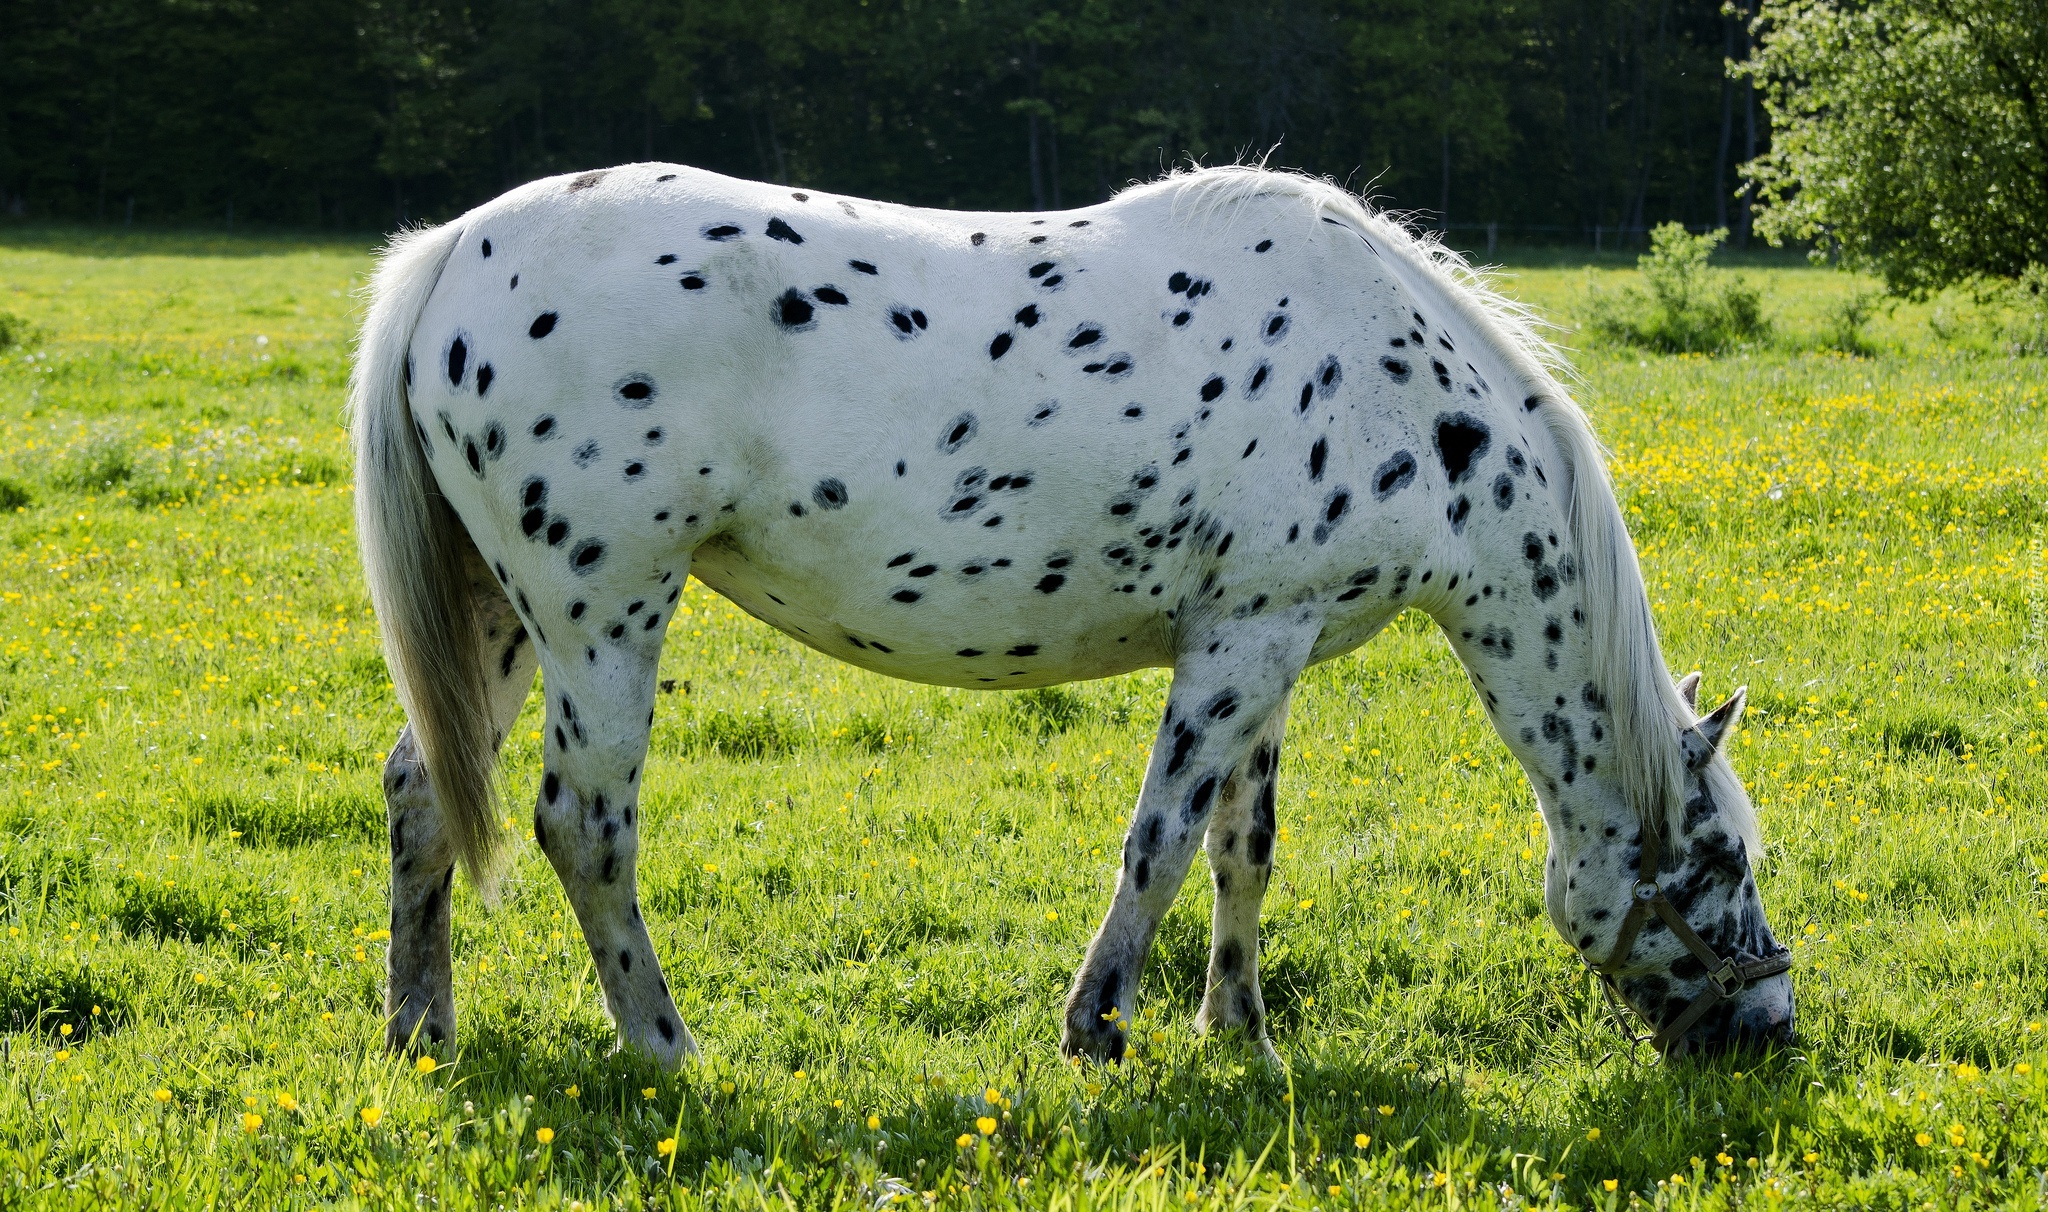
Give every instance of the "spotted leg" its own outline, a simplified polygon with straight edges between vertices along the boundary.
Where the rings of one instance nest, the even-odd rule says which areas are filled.
[[[1259,916],[1272,871],[1273,850],[1277,831],[1275,810],[1279,763],[1288,705],[1284,698],[1262,726],[1248,756],[1226,781],[1206,833],[1205,843],[1215,891],[1211,956],[1203,1004],[1196,1025],[1201,1032],[1240,1030],[1271,1060],[1279,1060],[1266,1036],[1266,1018],[1258,972]]]
[[[1156,932],[1185,878],[1195,848],[1229,776],[1251,759],[1267,721],[1279,715],[1317,633],[1320,621],[1305,614],[1252,627],[1241,624],[1203,636],[1176,665],[1175,679],[1126,840],[1113,902],[1087,953],[1067,999],[1061,1048],[1065,1054],[1118,1060],[1125,1051],[1125,1026]]]
[[[386,761],[383,777],[391,855],[391,905],[387,959],[386,1042],[390,1049],[439,1047],[454,1040],[450,906],[455,855],[410,725],[401,734]],[[496,739],[500,743],[520,712],[532,682],[538,659],[527,631],[479,559],[473,559],[470,576]]]
[[[544,657],[548,704],[546,767],[535,814],[534,836],[553,866],[576,913],[623,1047],[638,1049],[670,1069],[698,1050],[679,1016],[641,914],[635,876],[641,781],[652,718],[658,651],[591,647],[563,665]]]

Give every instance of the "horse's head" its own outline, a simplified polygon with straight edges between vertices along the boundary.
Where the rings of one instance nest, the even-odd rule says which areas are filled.
[[[1607,811],[1605,823],[1589,829],[1590,805],[1576,806],[1579,821],[1553,833],[1545,897],[1553,922],[1619,997],[1653,1028],[1656,1045],[1668,1055],[1790,1042],[1795,1022],[1788,953],[1774,938],[1761,905],[1752,867],[1757,836],[1747,795],[1720,749],[1744,711],[1746,692],[1741,689],[1695,724],[1679,726],[1677,740],[1683,756],[1683,815],[1663,828],[1647,828],[1630,812]],[[1700,675],[1693,672],[1676,685],[1689,710],[1695,707]]]

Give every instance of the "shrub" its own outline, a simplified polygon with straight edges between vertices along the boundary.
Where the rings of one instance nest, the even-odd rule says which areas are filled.
[[[0,511],[10,511],[28,506],[32,500],[32,494],[26,485],[7,477],[0,476]]]
[[[1882,295],[1875,291],[1859,291],[1828,303],[1824,313],[1822,339],[1826,348],[1857,355],[1866,355],[1874,351],[1863,331]]]
[[[1652,249],[1637,261],[1645,288],[1627,287],[1611,292],[1594,289],[1589,305],[1588,328],[1610,341],[1668,352],[1716,352],[1766,336],[1769,326],[1762,314],[1760,293],[1738,276],[1709,268],[1709,256],[1728,236],[1725,228],[1693,237],[1679,223],[1666,223],[1651,231]]]
[[[0,349],[6,349],[16,345],[27,345],[35,334],[33,328],[26,319],[9,312],[0,311]]]
[[[2048,355],[2048,266],[2034,265],[1995,292],[2005,314],[1996,334],[2003,351],[2011,354]]]
[[[64,485],[82,491],[91,492],[124,484],[134,476],[137,470],[134,453],[129,442],[117,432],[103,431],[92,436],[69,460],[59,479]]]

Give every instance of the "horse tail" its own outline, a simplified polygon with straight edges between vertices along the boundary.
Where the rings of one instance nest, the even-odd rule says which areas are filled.
[[[465,869],[480,886],[488,887],[499,833],[493,826],[495,749],[469,579],[465,567],[472,544],[457,515],[442,497],[409,405],[412,334],[463,231],[457,225],[401,232],[390,239],[373,277],[350,386],[349,407],[356,464],[356,517],[360,552],[389,670],[445,824]]]

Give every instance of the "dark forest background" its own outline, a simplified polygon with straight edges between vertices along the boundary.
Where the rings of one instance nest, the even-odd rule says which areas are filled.
[[[1329,175],[1456,231],[1486,226],[1526,240],[1609,241],[1667,220],[1748,231],[1737,166],[1760,150],[1765,133],[1748,85],[1724,69],[1748,54],[1745,14],[1716,0],[1228,0],[477,0],[465,5],[369,0],[0,0],[0,209],[15,215],[108,222],[246,224],[358,230],[450,215],[534,176],[635,160],[668,159],[744,176],[941,207],[1011,209],[1084,205],[1188,157],[1215,164],[1275,149],[1270,162]]]

